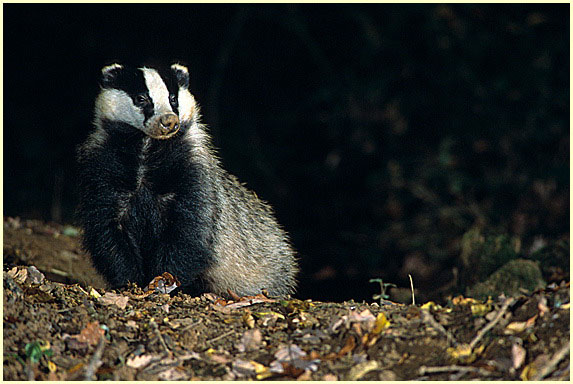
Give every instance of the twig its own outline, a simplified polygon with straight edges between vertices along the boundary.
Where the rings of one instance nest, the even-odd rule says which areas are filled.
[[[101,359],[105,345],[105,337],[101,336],[96,349],[86,369],[84,379],[89,381],[96,380],[95,373],[97,369],[102,363]]]
[[[514,300],[513,298],[507,298],[498,312],[496,316],[492,321],[482,328],[470,343],[469,346],[472,351],[479,341],[483,338],[486,333],[498,323],[505,313],[509,307],[509,306],[513,304]]]
[[[31,361],[31,359],[28,359],[26,363],[25,372],[26,372],[27,380],[30,381],[35,381],[35,374],[33,365]]]
[[[214,338],[207,341],[207,343],[213,343],[213,342],[223,338],[232,334],[236,332],[233,330],[231,330]]]
[[[168,355],[171,355],[171,352],[165,342],[158,328],[158,324],[154,321],[153,317],[150,321],[150,324],[154,332],[158,338],[161,344],[165,351]]]
[[[447,337],[448,345],[457,344],[457,342],[451,333],[446,330],[442,325],[438,323],[430,313],[426,310],[422,310],[423,319],[421,319],[425,322],[429,323],[429,325],[443,334]]]
[[[549,362],[540,369],[530,380],[538,381],[543,379],[552,372],[562,359],[570,353],[570,342],[567,342],[553,355]]]
[[[415,305],[415,301],[414,288],[412,276],[409,273],[408,275],[410,280],[412,296],[412,305]]]
[[[418,371],[418,374],[422,376],[428,373],[458,372],[471,373],[469,372],[477,373],[481,375],[488,376],[493,373],[483,368],[478,367],[464,366],[450,365],[452,366],[431,367],[421,366]]]
[[[182,328],[179,332],[183,332],[188,330],[202,323],[202,318],[199,318],[199,320]]]

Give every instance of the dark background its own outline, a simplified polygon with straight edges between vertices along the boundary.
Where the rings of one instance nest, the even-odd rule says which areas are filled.
[[[4,4],[4,214],[73,223],[76,202],[74,149],[89,133],[101,66],[116,61],[134,63],[179,61],[190,67],[191,86],[226,168],[273,205],[280,222],[289,232],[301,258],[302,271],[299,298],[369,300],[379,288],[367,280],[375,276],[402,287],[409,287],[408,274],[412,274],[417,288],[430,297],[441,288],[456,286],[462,235],[472,228],[494,231],[519,239],[524,255],[536,239],[569,238],[569,4],[556,5],[390,5],[38,5]]]

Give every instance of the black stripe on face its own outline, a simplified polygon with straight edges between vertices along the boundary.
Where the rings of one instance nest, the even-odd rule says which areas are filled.
[[[159,69],[157,71],[165,84],[170,94],[170,98],[169,102],[174,113],[178,115],[178,98],[179,86],[174,72],[170,69]]]
[[[144,76],[142,71],[138,69],[130,67],[125,67],[119,71],[111,83],[105,86],[107,87],[122,90],[130,96],[135,106],[141,109],[144,114],[145,120],[146,122],[154,113],[154,107],[153,102],[149,96]],[[147,98],[146,102],[142,103],[140,99],[143,96]]]

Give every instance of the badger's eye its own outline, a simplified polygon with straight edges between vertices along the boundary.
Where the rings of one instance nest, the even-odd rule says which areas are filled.
[[[172,107],[176,107],[178,106],[178,102],[177,97],[175,94],[170,94],[169,97],[170,105],[171,103]]]
[[[149,98],[150,97],[146,94],[139,94],[135,96],[135,104],[138,106],[142,107],[148,105],[150,101]]]

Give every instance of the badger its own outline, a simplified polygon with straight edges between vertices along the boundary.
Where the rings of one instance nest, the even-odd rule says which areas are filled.
[[[95,102],[94,129],[78,150],[79,197],[78,218],[83,229],[83,246],[91,256],[94,266],[113,288],[121,288],[131,282],[143,287],[163,272],[169,272],[179,280],[183,291],[193,295],[210,292],[225,296],[229,290],[241,296],[258,294],[263,290],[274,296],[294,294],[298,269],[296,256],[288,236],[278,223],[270,206],[222,168],[205,127],[200,121],[199,107],[189,89],[189,70],[184,66],[176,63],[164,69],[113,64],[102,68],[100,92]]]

